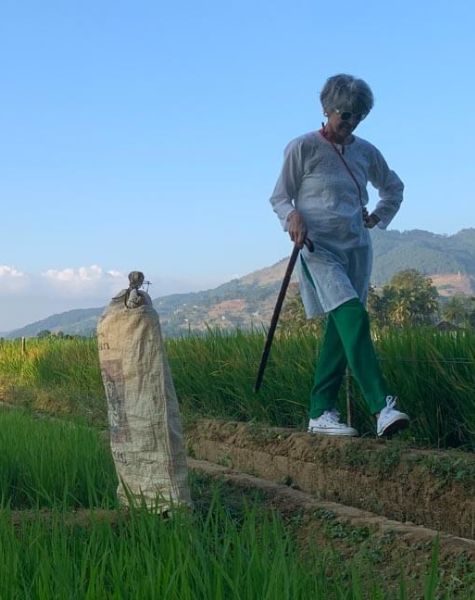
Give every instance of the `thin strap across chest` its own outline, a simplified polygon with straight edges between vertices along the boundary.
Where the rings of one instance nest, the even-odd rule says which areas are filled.
[[[362,195],[360,186],[356,178],[342,154],[338,150],[335,144],[330,140],[326,137],[324,128],[322,128],[319,132],[322,136],[332,147],[342,162],[355,184],[358,192],[358,196],[360,204],[363,208]]]

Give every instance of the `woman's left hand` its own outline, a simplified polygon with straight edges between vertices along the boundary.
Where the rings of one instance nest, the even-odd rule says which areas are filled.
[[[374,213],[369,214],[365,206],[362,209],[363,214],[363,218],[364,224],[366,228],[372,228],[376,226],[380,221],[380,218]]]

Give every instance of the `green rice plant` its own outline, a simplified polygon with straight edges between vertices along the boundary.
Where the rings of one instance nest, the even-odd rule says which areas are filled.
[[[87,523],[70,519],[59,509],[52,512],[49,519],[26,519],[13,522],[8,509],[0,512],[0,597],[42,600],[52,598],[85,599],[110,599],[237,600],[308,600],[403,599],[417,597],[406,583],[404,595],[397,590],[397,582],[386,582],[376,568],[350,559],[344,560],[330,549],[325,551],[309,543],[311,552],[304,552],[278,513],[263,511],[257,504],[244,505],[238,520],[232,518],[219,491],[215,490],[207,510],[193,514],[176,509],[172,518],[164,519],[156,514],[133,510],[112,524],[101,518],[101,514],[93,515]],[[429,576],[424,599],[434,600],[440,591],[436,578]],[[470,598],[459,594],[458,598]]]
[[[433,547],[432,555],[431,560],[431,567],[426,577],[425,591],[424,600],[428,600],[434,597],[437,590],[439,577],[438,569],[439,543],[439,539],[437,539]]]
[[[1,506],[9,506],[16,509],[59,506],[66,507],[109,507],[117,505],[115,491],[117,484],[111,455],[104,440],[97,431],[71,422],[54,421],[34,418],[23,411],[0,411],[0,490]]]
[[[210,330],[203,336],[191,335],[165,341],[184,420],[190,421],[206,416],[266,423],[270,425],[306,429],[308,402],[320,341],[312,332],[281,333],[275,337],[261,391],[255,395],[253,389],[265,340],[265,331],[237,332],[230,333]],[[461,447],[475,450],[475,331],[439,332],[432,328],[414,328],[409,330],[391,330],[380,334],[375,343],[382,369],[388,380],[392,393],[399,397],[399,405],[411,416],[411,428],[402,436],[419,444],[438,447]],[[0,343],[0,398],[53,414],[81,416],[90,423],[106,425],[106,407],[95,340],[51,339],[27,340],[27,352],[23,355],[18,341]],[[355,424],[363,435],[374,435],[374,418],[370,415],[357,386],[353,384]],[[343,387],[337,402],[344,417],[346,408],[345,391]]]
[[[196,500],[194,513],[177,508],[170,519],[133,507],[126,512],[115,512],[116,518],[110,520],[100,511],[85,516],[67,511],[81,507],[117,507],[114,493],[116,484],[110,455],[97,431],[69,422],[39,419],[18,411],[0,412],[0,488],[3,492],[0,514],[0,598],[102,598],[153,598],[194,599],[220,598],[317,599],[396,598],[369,562],[342,561],[337,555],[306,542],[292,529],[299,526],[297,521],[284,521],[279,513],[265,509],[258,491],[251,495],[236,491],[233,497],[223,483],[213,483],[199,475],[191,476],[192,496]],[[426,584],[425,598],[432,600],[440,591],[435,554]],[[12,509],[33,507],[39,511],[16,512],[13,519]],[[399,598],[413,598],[412,591],[406,584],[407,594]]]
[[[187,419],[194,419],[198,416],[205,415],[242,420],[255,420],[281,426],[303,427],[306,419],[308,391],[311,385],[316,346],[315,339],[308,335],[281,336],[275,341],[265,375],[264,384],[258,394],[253,392],[258,367],[265,340],[265,332],[244,333],[239,331],[231,334],[211,330],[206,337],[189,336],[178,340],[168,340],[167,347],[178,395]]]
[[[318,354],[320,340],[305,332],[289,335],[280,335],[275,339],[261,391],[257,394],[252,391],[264,342],[264,334],[259,332],[226,334],[221,332],[210,332],[206,338],[191,337],[168,341],[169,356],[179,397],[187,420],[203,415],[248,420],[255,420],[278,426],[305,428],[307,416],[309,392],[312,386],[314,365]],[[437,332],[433,329],[418,329],[389,331],[375,342],[382,369],[394,394],[399,396],[399,404],[411,417],[411,427],[405,437],[421,444],[438,447],[463,446],[469,449],[475,449],[475,333],[463,332],[458,334]],[[374,435],[374,419],[370,414],[357,386],[353,382],[355,424],[363,435]],[[337,403],[344,416],[346,408],[345,391],[343,385]]]
[[[52,337],[43,339],[27,339],[26,352],[23,353],[19,340],[0,343],[0,398],[10,403],[26,406],[33,409],[58,414],[80,416],[90,422],[106,423],[106,407],[100,372],[96,339],[64,339]]]
[[[379,353],[384,371],[392,387],[400,398],[400,404],[412,416],[411,435],[419,441],[435,447],[459,446],[464,445],[471,450],[475,449],[475,332],[442,333],[427,328],[394,332],[389,332],[379,343]]]

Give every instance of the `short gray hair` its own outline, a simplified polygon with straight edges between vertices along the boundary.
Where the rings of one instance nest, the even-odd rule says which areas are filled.
[[[355,112],[360,112],[367,116],[374,104],[374,99],[373,94],[369,86],[364,80],[356,78],[347,74],[339,74],[328,78],[321,92],[320,97],[321,103],[325,111],[333,111],[336,109],[349,109]]]

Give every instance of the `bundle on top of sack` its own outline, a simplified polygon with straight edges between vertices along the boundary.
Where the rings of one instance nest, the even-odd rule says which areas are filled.
[[[115,296],[105,310],[98,324],[97,331],[100,367],[107,400],[112,454],[119,480],[118,493],[119,500],[126,505],[133,503],[160,512],[168,511],[173,506],[181,504],[191,505],[188,483],[186,459],[178,403],[161,333],[159,318],[148,293],[140,289],[144,282],[144,274],[135,270],[129,274],[129,287]]]

